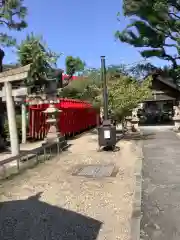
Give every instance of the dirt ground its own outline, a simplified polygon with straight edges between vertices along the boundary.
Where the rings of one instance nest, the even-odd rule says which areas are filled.
[[[120,151],[116,152],[97,152],[97,135],[88,133],[75,140],[70,141],[71,147],[65,152],[53,159],[37,166],[36,168],[27,170],[26,172],[12,179],[2,183],[0,187],[0,239],[16,240],[39,240],[50,239],[95,240],[116,240],[114,239],[126,240],[130,238],[130,222],[132,211],[132,202],[134,195],[135,178],[134,173],[136,159],[139,157],[139,148],[134,142],[122,140],[116,145],[120,147]],[[119,170],[116,177],[97,178],[95,179],[85,177],[73,176],[72,174],[77,165],[82,164],[110,164],[114,163]]]

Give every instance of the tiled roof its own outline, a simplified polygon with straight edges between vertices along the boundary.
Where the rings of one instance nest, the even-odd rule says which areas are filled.
[[[3,71],[7,71],[11,69],[14,69],[20,67],[20,65],[16,64],[3,64]]]
[[[173,82],[171,78],[160,76],[162,75],[157,75],[159,76],[155,76],[155,80],[157,80],[170,87],[180,92],[180,87]]]

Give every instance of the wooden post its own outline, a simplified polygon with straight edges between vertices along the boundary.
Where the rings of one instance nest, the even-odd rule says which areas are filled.
[[[11,148],[12,156],[14,156],[18,155],[20,151],[18,138],[16,122],[15,110],[14,103],[12,95],[12,84],[9,82],[5,82],[4,85],[5,89],[6,101],[7,110],[8,120],[9,130],[10,136]]]
[[[23,102],[21,106],[21,110],[22,124],[22,143],[26,143],[26,134],[27,136],[26,129],[26,106],[24,102]]]

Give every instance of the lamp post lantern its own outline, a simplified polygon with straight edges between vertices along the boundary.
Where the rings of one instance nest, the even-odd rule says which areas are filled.
[[[104,147],[104,149],[110,149],[114,150],[115,149],[116,141],[116,127],[112,125],[108,115],[108,94],[106,78],[106,71],[105,62],[105,58],[103,55],[101,58],[101,79],[103,87],[103,107],[104,117],[102,125],[98,128],[98,136],[99,148]]]

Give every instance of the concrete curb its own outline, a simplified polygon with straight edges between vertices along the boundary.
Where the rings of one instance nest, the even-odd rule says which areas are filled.
[[[139,156],[136,161],[135,165],[135,169],[134,173],[136,178],[135,187],[135,192],[133,202],[133,209],[131,219],[131,240],[140,240],[140,230],[141,212],[141,200],[142,182],[142,162],[143,158],[142,145],[142,141],[141,141],[136,142],[140,150],[140,152]]]

